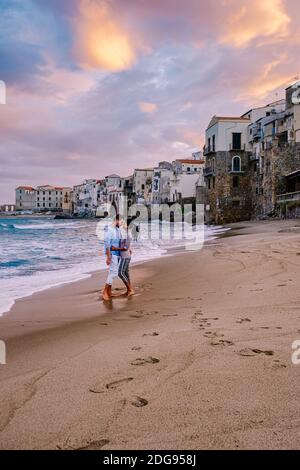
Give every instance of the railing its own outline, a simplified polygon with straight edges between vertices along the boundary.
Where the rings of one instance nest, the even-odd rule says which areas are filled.
[[[277,195],[277,202],[279,203],[283,203],[291,201],[300,200],[300,191],[298,191],[296,192],[286,193]]]
[[[212,167],[208,167],[204,168],[203,172],[204,176],[208,177],[209,176],[213,175],[214,173],[214,171]]]
[[[245,151],[246,147],[246,144],[241,144],[240,148],[235,148],[231,142],[229,145],[229,151]]]
[[[203,155],[205,156],[210,154],[211,153],[215,153],[215,147],[211,146],[205,146],[203,149]]]

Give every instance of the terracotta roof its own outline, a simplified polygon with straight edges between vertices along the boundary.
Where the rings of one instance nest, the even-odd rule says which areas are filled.
[[[188,159],[177,159],[176,162],[192,164],[203,164],[204,162],[204,160],[200,160]]]
[[[15,189],[33,190],[34,190],[34,188],[30,186],[20,186]]]

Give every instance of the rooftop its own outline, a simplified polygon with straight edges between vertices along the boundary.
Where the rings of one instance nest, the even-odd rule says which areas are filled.
[[[29,190],[33,191],[35,189],[33,187],[29,186],[19,186],[15,189],[20,189]]]
[[[249,123],[251,119],[238,116],[213,116],[207,128],[208,129],[214,125],[219,122],[242,122]]]
[[[199,164],[199,165],[204,163],[204,160],[187,159],[176,159],[176,162],[191,164]]]

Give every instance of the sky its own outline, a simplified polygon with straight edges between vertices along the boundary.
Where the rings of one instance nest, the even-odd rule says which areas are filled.
[[[136,168],[155,166],[159,161],[190,157],[192,152],[202,148],[206,126],[213,115],[240,115],[253,107],[284,97],[284,89],[300,75],[300,29],[299,0],[46,0],[0,0],[0,79],[6,84],[6,104],[0,104],[0,203],[14,203],[14,188],[20,185],[40,185],[47,184],[72,186],[90,178],[101,178],[114,172],[127,177]]]

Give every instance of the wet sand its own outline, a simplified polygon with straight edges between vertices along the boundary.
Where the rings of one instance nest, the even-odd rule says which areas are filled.
[[[46,291],[18,302],[9,313],[0,318],[0,338],[7,341],[7,365],[0,367],[0,449],[254,449],[300,449],[300,367],[291,363],[292,342],[300,338],[300,223],[294,220],[235,224],[231,235],[209,243],[201,251],[180,253],[133,267],[132,274],[138,294],[130,299],[118,298],[104,305],[99,299],[99,288],[103,281],[103,273],[97,273],[89,279]]]

